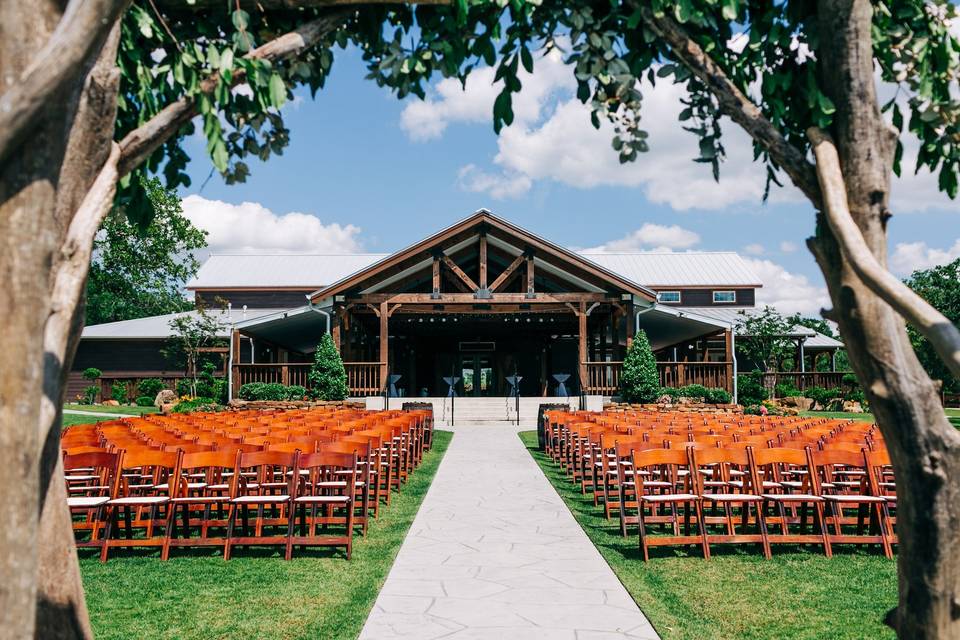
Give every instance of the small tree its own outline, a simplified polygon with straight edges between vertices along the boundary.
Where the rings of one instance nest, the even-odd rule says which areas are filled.
[[[185,370],[190,382],[190,395],[197,396],[198,361],[203,349],[215,346],[222,346],[224,340],[218,336],[222,328],[219,320],[202,306],[198,305],[196,315],[186,314],[178,316],[171,320],[169,324],[174,333],[172,337],[173,344],[171,348],[164,349],[165,354],[169,356],[173,353],[182,353],[185,360]]]
[[[82,372],[82,377],[90,382],[88,386],[84,388],[84,401],[88,404],[93,404],[95,403],[100,392],[100,384],[96,383],[103,373],[100,369],[93,367],[89,367]]]
[[[647,403],[655,401],[659,395],[661,390],[659,376],[654,355],[647,337],[644,331],[640,330],[635,336],[631,345],[628,349],[624,362],[621,383],[622,387],[621,394],[624,401],[631,403]]]
[[[313,366],[309,375],[309,380],[311,387],[311,393],[314,397],[327,401],[335,401],[344,400],[348,395],[347,377],[341,357],[334,344],[330,334],[324,334],[317,347]]]
[[[738,349],[751,363],[765,371],[776,371],[781,361],[792,353],[793,340],[788,336],[792,331],[794,322],[767,305],[761,312],[752,314],[741,313],[737,323]]]

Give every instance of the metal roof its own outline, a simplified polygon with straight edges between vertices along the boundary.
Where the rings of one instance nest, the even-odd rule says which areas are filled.
[[[627,278],[651,287],[666,287],[738,286],[761,287],[763,282],[736,252],[677,252],[673,253],[659,252],[599,253],[584,252],[583,256],[604,267]]]
[[[180,316],[197,316],[197,311],[192,310],[186,312],[161,315],[89,326],[84,328],[81,338],[88,339],[165,339],[170,337],[173,333],[170,326],[170,321]],[[229,337],[228,325],[277,312],[277,309],[251,309],[243,310],[235,308],[229,311],[212,311],[208,313],[222,319],[221,325],[223,329],[219,336],[224,337]]]
[[[359,254],[212,254],[200,269],[196,277],[187,284],[187,289],[252,288],[300,288],[313,290],[340,281],[394,254],[363,253]],[[582,257],[623,278],[647,287],[683,286],[760,287],[763,283],[742,258],[736,253],[705,252],[671,253],[640,252],[636,253],[580,253]]]
[[[688,312],[692,314],[714,318],[727,323],[735,328],[741,318],[741,311],[749,315],[762,312],[762,308],[752,307],[684,307],[676,306],[676,310],[681,313]],[[840,348],[844,346],[842,342],[802,325],[796,325],[790,330],[789,337],[797,338],[804,337],[804,347],[808,349],[829,349]],[[659,304],[658,309],[666,305]],[[738,335],[743,335],[738,331]]]
[[[355,253],[351,254],[212,254],[203,264],[195,277],[187,285],[187,289],[208,288],[212,289],[229,288],[301,288],[305,290],[313,290],[342,279],[383,259],[391,254]]]

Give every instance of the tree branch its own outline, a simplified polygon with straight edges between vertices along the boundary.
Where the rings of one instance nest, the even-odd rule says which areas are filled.
[[[637,1],[633,0],[631,5],[640,9],[647,25],[669,45],[673,53],[717,98],[721,111],[739,125],[768,152],[773,161],[787,173],[793,182],[819,210],[821,204],[821,196],[815,169],[801,151],[787,141],[762,112],[729,78],[725,72],[686,32],[683,27],[667,14],[657,15],[647,7],[640,7]]]
[[[112,27],[130,0],[71,0],[51,37],[23,73],[0,98],[0,163],[4,162],[31,128],[47,104],[69,83],[83,73],[82,68],[101,48]]]
[[[258,11],[285,10],[297,10],[311,8],[328,8],[345,6],[389,4],[450,5],[452,0],[239,0],[240,8],[251,9]],[[222,8],[224,4],[223,0],[195,0],[191,3],[181,0],[156,0],[156,5],[166,11],[180,11],[195,12],[212,8]]]
[[[119,175],[123,177],[138,167],[161,145],[197,114],[196,94],[183,97],[166,107],[145,123],[125,136],[119,143],[121,152],[119,164]],[[291,57],[315,45],[321,40],[341,27],[355,11],[350,9],[336,9],[248,52],[245,58],[275,61]],[[220,77],[218,73],[213,73],[200,83],[199,93],[211,94],[215,90]],[[232,78],[231,87],[244,82],[245,71],[237,69]]]
[[[815,127],[806,130],[816,158],[816,170],[824,202],[823,211],[844,257],[864,284],[916,328],[932,345],[939,356],[954,375],[960,377],[960,330],[932,306],[889,272],[877,259],[871,251],[850,213],[845,184],[836,147],[828,134]]]
[[[72,219],[60,251],[60,258],[57,262],[52,291],[50,313],[44,332],[44,351],[59,356],[64,353],[70,334],[71,319],[85,284],[93,248],[94,238],[101,223],[112,206],[118,180],[119,145],[111,142],[111,150],[106,162],[85,196]],[[47,421],[41,420],[40,425],[45,426]]]

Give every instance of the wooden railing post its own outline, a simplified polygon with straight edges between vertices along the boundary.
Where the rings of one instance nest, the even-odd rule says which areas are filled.
[[[281,383],[286,386],[289,386],[290,382],[289,373],[289,368],[287,364],[281,364]]]

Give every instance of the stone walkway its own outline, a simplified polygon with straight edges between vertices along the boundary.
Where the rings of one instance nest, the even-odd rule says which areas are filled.
[[[92,411],[71,409],[62,409],[63,414],[74,415],[78,415],[103,417],[105,420],[126,417],[138,417],[138,414],[114,413]]]
[[[488,424],[481,426],[457,426],[456,433],[360,636],[364,640],[399,638],[503,639],[602,640],[617,638],[658,638],[656,632],[578,524],[517,437],[516,425]]]

